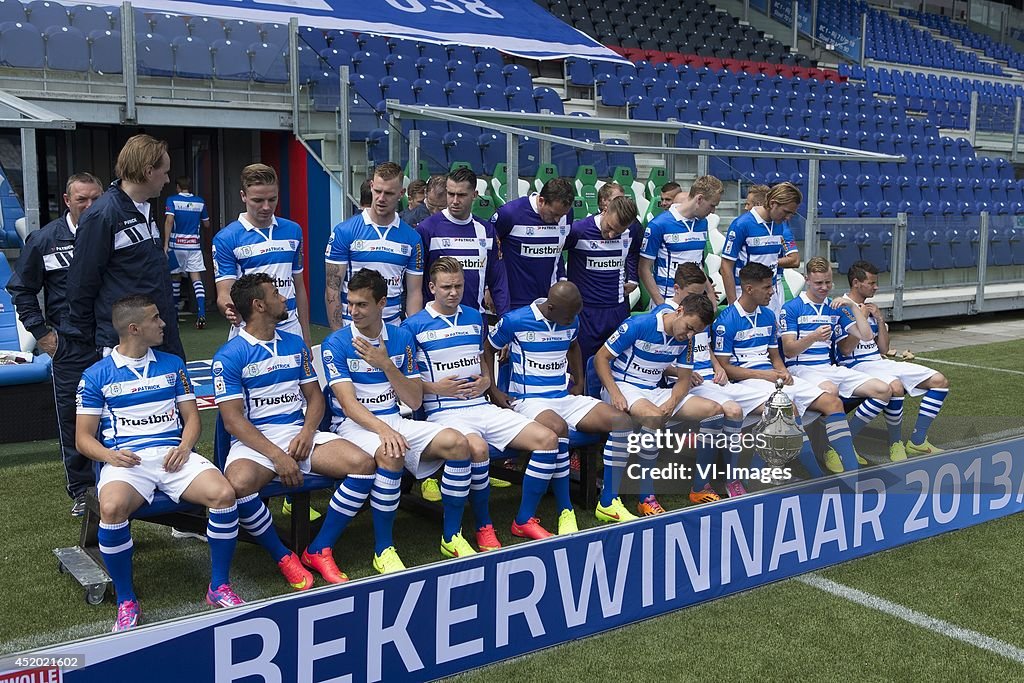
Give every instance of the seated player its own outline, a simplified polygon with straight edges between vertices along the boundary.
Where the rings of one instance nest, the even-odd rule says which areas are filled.
[[[825,454],[826,466],[832,472],[857,469],[858,460],[841,400],[815,384],[792,376],[783,363],[778,346],[777,320],[768,306],[774,291],[773,271],[762,263],[752,262],[740,269],[742,292],[739,298],[719,315],[714,324],[714,351],[731,382],[745,383],[753,380],[784,381],[783,390],[793,402],[800,418],[809,410],[824,415],[826,435],[831,447]],[[805,441],[801,461],[812,476],[820,475],[821,471],[809,450],[809,442]]]
[[[765,402],[775,389],[771,382],[760,380],[749,380],[744,383],[731,383],[716,356],[711,353],[711,327],[707,326],[693,337],[693,352],[689,394],[709,399],[722,405],[724,416],[722,431],[730,439],[729,457],[732,468],[738,467],[740,450],[734,443],[735,435],[740,434],[746,417],[761,414]],[[664,303],[675,309],[689,293],[706,295],[708,278],[701,267],[695,263],[683,263],[676,270],[673,296]],[[725,488],[729,497],[736,497],[747,493],[743,484],[738,478],[726,482]],[[709,483],[695,470],[694,489],[698,491],[704,490]],[[673,366],[666,371],[667,379],[673,379],[677,371]]]
[[[152,502],[155,491],[161,490],[176,502],[183,500],[210,508],[207,529],[212,570],[206,598],[209,604],[227,608],[244,604],[231,588],[228,574],[237,539],[238,514],[233,489],[211,462],[192,451],[201,433],[201,420],[185,365],[178,356],[151,349],[162,343],[164,324],[154,301],[144,294],[124,297],[113,304],[111,316],[120,341],[111,354],[86,370],[78,387],[76,447],[84,456],[103,464],[97,485],[100,511],[99,549],[115,589],[118,606],[113,632],[127,630],[137,625],[141,613],[132,582],[133,543],[128,519],[142,504]],[[96,437],[99,428],[102,444]]]
[[[628,412],[641,426],[642,443],[668,423],[682,420],[700,422],[701,444],[698,450],[698,464],[712,464],[718,453],[712,448],[713,433],[721,428],[722,408],[717,402],[689,394],[693,336],[713,322],[714,309],[707,296],[691,295],[684,298],[676,310],[664,305],[647,314],[628,318],[611,336],[595,356],[595,370],[603,385],[602,397],[616,409]],[[644,517],[666,512],[655,496],[653,481],[648,473],[659,456],[658,449],[644,449],[639,454],[644,473],[637,510]],[[658,384],[667,368],[677,363],[678,380],[672,388],[659,388]],[[699,503],[717,501],[719,496],[708,487],[700,491],[691,491],[690,500]]]
[[[420,480],[444,467],[441,489],[444,512],[441,552],[445,557],[462,557],[476,552],[461,533],[462,515],[471,484],[471,450],[466,438],[456,430],[433,423],[401,418],[398,400],[416,411],[423,402],[423,383],[417,370],[415,341],[410,331],[384,322],[383,316],[388,303],[388,285],[377,271],[362,268],[349,279],[347,306],[352,324],[330,335],[322,345],[323,363],[332,392],[333,430],[374,456],[377,468],[371,495],[371,505],[375,535],[374,569],[381,573],[391,573],[405,568],[394,546],[392,530],[399,501],[403,467]]]
[[[305,590],[313,586],[313,576],[303,565],[316,570],[328,583],[342,583],[348,578],[335,564],[331,548],[368,497],[373,480],[374,464],[368,454],[331,433],[316,430],[326,409],[324,399],[318,384],[308,348],[299,336],[282,331],[276,326],[290,315],[286,300],[267,273],[255,273],[238,278],[231,287],[231,300],[245,326],[215,354],[212,365],[216,399],[225,427],[233,438],[224,471],[238,498],[240,525],[271,554],[288,583],[296,590]],[[300,556],[284,547],[274,527],[270,512],[258,495],[260,489],[275,479],[291,487],[302,486],[303,475],[311,472],[342,481],[334,493],[320,531]]]
[[[574,283],[560,281],[551,287],[546,298],[536,301],[530,306],[518,309],[501,319],[488,338],[487,366],[491,368],[495,349],[510,346],[511,375],[508,395],[496,387],[492,389],[492,400],[499,406],[512,408],[517,413],[542,424],[558,435],[558,450],[550,480],[560,511],[557,533],[562,534],[578,530],[569,494],[569,429],[593,433],[610,433],[604,449],[604,487],[595,514],[598,521],[615,522],[636,519],[622,503],[618,493],[622,470],[626,467],[627,441],[634,425],[628,415],[591,396],[584,395],[585,373],[577,335],[580,327],[581,294]],[[535,452],[523,482],[523,500],[513,529],[532,517],[546,486],[542,476],[549,470],[541,454]]]
[[[429,422],[456,429],[466,436],[471,453],[471,475],[469,499],[476,519],[476,540],[480,551],[494,550],[501,547],[494,530],[488,509],[489,491],[489,444],[500,450],[508,448],[552,454],[559,444],[556,435],[537,422],[487,403],[485,394],[491,387],[490,365],[482,362],[486,329],[479,311],[461,302],[463,296],[464,279],[462,266],[455,257],[443,256],[433,262],[429,275],[431,303],[402,325],[416,340],[418,366],[423,382],[423,405]],[[529,532],[541,528],[534,521],[524,534],[513,525],[513,534],[535,538]]]
[[[939,412],[949,392],[949,381],[943,374],[925,366],[908,362],[898,362],[883,358],[889,348],[888,328],[882,313],[877,306],[868,301],[878,290],[878,268],[865,261],[857,261],[851,267],[847,275],[851,288],[846,297],[863,310],[871,327],[871,335],[863,340],[850,337],[840,342],[837,347],[839,364],[887,381],[892,389],[892,397],[884,408],[891,446],[889,459],[898,460],[902,453],[912,456],[934,454],[942,451],[929,442],[927,436],[929,428]],[[903,401],[906,394],[913,396],[923,395],[914,431],[903,449],[902,439]],[[841,313],[840,322],[844,326],[852,323],[851,310]]]
[[[786,303],[779,319],[779,333],[786,366],[793,375],[813,383],[841,398],[861,397],[867,399],[858,408],[850,422],[851,434],[855,437],[857,433],[881,412],[891,398],[891,389],[886,382],[850,368],[833,364],[831,358],[834,344],[843,342],[848,335],[859,339],[871,337],[871,328],[864,314],[854,303],[843,297],[833,300],[828,297],[833,285],[831,265],[823,257],[814,257],[806,264],[806,286],[800,296]],[[851,322],[844,326],[839,325],[840,313],[844,309]],[[905,454],[890,447],[890,454],[897,460],[905,459]]]

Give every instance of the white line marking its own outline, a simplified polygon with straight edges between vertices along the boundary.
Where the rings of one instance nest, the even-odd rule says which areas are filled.
[[[938,363],[974,369],[978,369],[990,371],[1001,372],[1024,376],[1024,371],[1020,371],[1008,369],[956,362],[929,358],[921,356],[917,356],[915,360],[925,361],[933,363]]]
[[[1010,644],[969,629],[958,626],[873,595],[830,580],[815,574],[796,577],[796,580],[823,591],[861,605],[877,610],[952,639],[960,641],[1005,657],[1024,665],[1024,650]]]

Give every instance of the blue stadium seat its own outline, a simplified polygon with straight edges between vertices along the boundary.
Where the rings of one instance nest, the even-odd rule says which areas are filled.
[[[365,51],[356,52],[352,56],[352,66],[355,73],[367,76],[373,79],[376,82],[388,75],[383,61],[383,57],[380,53]]]
[[[564,109],[562,101],[557,92],[551,88],[547,87],[538,87],[533,89],[532,96],[536,103],[536,112],[546,108],[550,113],[560,115],[564,114]]]
[[[565,65],[566,73],[570,83],[577,86],[589,87],[594,84],[595,70],[595,64],[588,59],[576,57],[570,57],[565,60]]]
[[[262,36],[262,42],[272,45],[277,45],[286,50],[289,44],[289,30],[287,25],[272,23],[259,24],[259,31]],[[315,49],[318,51],[326,46],[326,40],[323,36],[323,32],[319,31],[320,38],[318,42],[313,34],[307,37],[307,40],[312,40],[317,43]],[[301,38],[303,34],[303,28],[310,28],[308,27],[302,27],[299,31],[300,38],[299,43],[300,45],[304,43],[312,47],[314,47]]]
[[[483,166],[480,148],[477,142],[460,133],[448,133],[443,136],[442,143],[446,151],[448,166],[455,162],[468,162],[473,170],[482,170]]]
[[[411,83],[421,76],[417,68],[415,58],[400,54],[391,54],[383,58],[388,76],[401,78],[406,80]]]
[[[483,110],[507,111],[507,101],[504,94],[501,89],[490,84],[479,84],[472,90],[477,100],[477,108]]]
[[[389,157],[389,141],[390,132],[386,129],[374,129],[369,132],[366,140],[367,152],[367,156],[371,164],[376,165],[390,160]]]
[[[343,66],[351,66],[351,54],[342,48],[329,47],[324,49],[319,52],[319,56],[334,70],[339,70]]]
[[[241,20],[224,20],[223,25],[228,39],[239,44],[249,45],[263,43],[264,41],[259,29],[259,25],[253,22]]]
[[[212,78],[213,72],[212,58],[210,48],[202,39],[184,36],[178,36],[171,42],[175,55],[175,77],[208,79]]]
[[[139,74],[153,76],[173,76],[174,70],[174,61],[171,45],[165,37],[153,34],[147,34],[146,36],[138,40],[136,44],[136,56]]]
[[[387,37],[379,35],[367,33],[361,33],[356,38],[360,51],[373,52],[383,57],[391,52]]]
[[[1024,229],[1020,228],[1016,228],[1009,237],[1011,250],[1012,260],[1012,265],[1024,265]]]
[[[24,22],[0,24],[0,64],[17,68],[43,69],[45,62],[45,51],[43,38],[39,31],[34,25]]]
[[[506,141],[505,136],[494,133],[484,133],[478,137],[477,143],[481,153],[482,170],[485,175],[493,175],[496,166],[501,163],[505,163],[506,157]]]
[[[448,106],[456,108],[477,109],[478,107],[476,94],[474,92],[475,85],[471,82],[465,83],[454,81],[447,81],[443,87],[448,99]]]
[[[420,78],[429,79],[443,83],[449,79],[448,73],[445,67],[445,62],[440,61],[434,57],[419,57],[415,62],[417,72]]]
[[[504,77],[506,86],[518,86],[532,92],[533,87],[532,78],[529,71],[524,67],[514,64],[508,64],[501,70]]]
[[[506,87],[501,65],[488,63],[477,63],[473,68],[476,79],[478,83],[489,83],[497,87]]]
[[[105,31],[93,31],[89,36],[90,57],[89,62],[92,71],[102,74],[122,74],[122,54],[120,32],[107,30]]]
[[[970,268],[976,266],[976,260],[969,237],[966,234],[954,229],[946,230],[945,237],[950,245],[953,263],[953,267],[960,268]]]
[[[426,79],[418,79],[412,83],[412,87],[415,99],[415,103],[427,106],[437,106],[444,107],[448,106],[448,100],[442,83]]]
[[[191,36],[203,39],[212,46],[218,41],[228,40],[223,24],[219,19],[203,17],[193,17],[189,24]]]
[[[34,0],[26,5],[27,21],[44,31],[48,28],[55,27],[66,27],[70,25],[67,9],[63,5],[47,0]]]
[[[300,27],[298,33],[298,40],[300,45],[302,44],[306,45],[318,53],[330,47],[330,39],[327,33],[319,28],[311,27]]]
[[[185,37],[190,35],[189,26],[185,19],[179,15],[161,13],[149,15],[149,29],[145,32],[163,36],[173,43],[174,39],[180,37]],[[139,33],[140,26],[136,25],[136,33]]]
[[[838,261],[838,268],[840,273],[846,273],[855,261],[860,260],[860,249],[855,239],[847,233],[842,231],[834,231],[830,236],[830,240],[833,256]]]
[[[379,85],[381,92],[383,98],[387,100],[396,100],[403,104],[415,104],[415,96],[413,88],[407,79],[393,76],[389,76],[379,80]],[[419,124],[427,122],[416,121],[416,126],[420,128]]]
[[[108,7],[97,7],[89,5],[79,5],[71,8],[69,13],[72,26],[81,31],[85,36],[94,31],[104,31],[120,28],[112,25],[111,16]],[[0,16],[0,21],[5,20]]]
[[[536,102],[533,97],[532,91],[526,90],[518,86],[507,86],[504,90],[503,94],[506,99],[506,106],[509,111],[518,111],[530,113],[536,113]]]
[[[225,39],[221,39],[211,45],[211,50],[213,54],[214,68],[214,75],[216,79],[243,81],[248,81],[251,77],[251,66],[249,53],[245,47]],[[338,81],[335,73],[331,79]]]
[[[434,59],[438,61],[442,64],[450,58],[445,46],[435,43],[421,42],[417,44],[419,56]]]
[[[907,234],[907,269],[917,271],[932,269],[931,254],[927,238],[925,234],[911,229]]]
[[[428,130],[420,130],[420,160],[426,163],[427,170],[431,175],[447,173],[449,167],[449,163],[447,159],[446,150],[441,137],[438,133]]]
[[[87,71],[89,66],[89,48],[87,40],[80,30],[63,26],[51,26],[45,33],[46,62],[47,68],[53,69],[82,72]]]
[[[18,0],[0,0],[0,23],[28,23],[28,18],[26,15],[26,5]]]
[[[1000,266],[1007,266],[1012,265],[1013,260],[1010,241],[1010,237],[1013,229],[990,228],[989,235],[989,265]]]
[[[864,231],[858,235],[857,241],[860,252],[860,258],[878,266],[881,272],[888,272],[890,266],[889,259],[889,254],[883,244],[883,232],[879,231]]]
[[[952,251],[952,245],[945,233],[941,233],[937,231],[931,230],[926,233],[926,237],[929,247],[933,269],[946,269],[955,267],[955,260]]]
[[[449,80],[470,84],[477,83],[475,68],[475,62],[469,62],[461,60],[452,59],[445,64],[445,68],[448,73]],[[491,84],[495,86],[499,85],[504,86],[503,82],[502,84]]]

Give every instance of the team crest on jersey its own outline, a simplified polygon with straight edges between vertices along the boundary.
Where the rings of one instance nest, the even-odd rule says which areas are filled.
[[[529,236],[533,236],[535,233],[535,229],[532,227],[528,227],[526,230],[526,235]]]
[[[323,361],[326,364],[333,364],[334,360],[333,352],[329,350],[325,349],[322,353]]]
[[[474,325],[476,324],[472,325],[472,329],[474,334],[477,335],[481,334],[482,330],[481,326],[479,325]]]
[[[565,236],[568,230],[567,226],[560,226],[559,229],[559,233],[561,236]]]
[[[486,247],[487,245],[487,240],[483,238],[479,238],[481,239],[478,239],[478,245],[482,248]]]
[[[351,359],[348,361],[348,365],[350,372],[356,372],[359,370],[360,364],[359,360],[355,359]]]
[[[360,251],[364,249],[365,244],[363,240],[357,240],[353,243],[352,247],[354,251]]]
[[[531,331],[532,332],[527,332],[525,336],[526,341],[530,342],[534,341],[536,337],[535,333]]]
[[[249,257],[252,255],[252,251],[251,247],[247,246],[243,246],[240,250],[240,252],[243,258]]]
[[[431,330],[426,333],[426,338],[428,341],[432,341],[436,339],[437,335],[436,331]]]
[[[256,377],[259,373],[259,369],[258,365],[254,364],[248,364],[244,369],[242,373],[243,377],[249,378]]]
[[[451,240],[446,238],[442,240],[442,244],[443,248],[450,248],[451,246]]]
[[[110,387],[109,391],[112,396],[117,396],[122,393],[122,389],[120,383],[112,383]]]

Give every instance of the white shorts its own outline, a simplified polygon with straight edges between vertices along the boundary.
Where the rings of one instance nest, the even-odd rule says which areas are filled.
[[[669,400],[673,391],[668,388],[643,389],[625,382],[615,382],[627,403],[627,410],[631,410],[634,404],[641,400],[646,400],[658,406]],[[692,394],[688,392],[684,397],[674,408],[673,415],[679,411]],[[607,390],[602,386],[601,395],[603,400],[610,403]]]
[[[739,405],[744,417],[748,416],[757,408],[763,404],[774,391],[774,385],[766,380],[749,379],[741,383],[729,383],[723,386],[707,380],[695,387],[691,387],[688,394],[714,401],[721,404],[727,401],[734,401]]]
[[[192,273],[200,273],[206,271],[206,265],[202,251],[197,249],[195,250],[170,249],[173,254],[176,265],[170,270],[171,274]]]
[[[425,461],[421,459],[422,454],[432,441],[445,427],[436,423],[406,419],[397,414],[377,416],[405,438],[410,447],[404,455],[405,468],[419,480],[431,475],[443,466],[444,459],[429,459]],[[337,429],[337,435],[351,442],[372,456],[376,453],[381,445],[381,439],[377,434],[363,427],[348,417]]]
[[[143,461],[135,467],[117,467],[107,464],[102,467],[97,485],[97,492],[101,491],[105,484],[115,481],[125,482],[134,488],[148,503],[152,502],[156,490],[161,490],[176,503],[180,501],[181,496],[195,478],[204,471],[211,469],[216,471],[216,467],[207,459],[193,451],[184,465],[176,472],[167,472],[163,466],[163,462],[170,447],[155,447],[134,451]]]
[[[834,383],[838,386],[840,396],[846,398],[853,397],[856,389],[865,383],[872,380],[871,376],[847,367],[828,364],[811,366],[803,365],[792,366],[788,369],[792,375],[817,385],[826,381]]]
[[[899,379],[904,386],[906,395],[911,396],[919,396],[925,394],[927,390],[917,386],[933,376],[939,372],[928,367],[908,362],[899,362],[887,359],[872,361],[866,361],[858,363],[851,368],[873,378],[877,378],[887,382]]]
[[[253,461],[271,471],[276,471],[272,461],[264,455],[246,445],[240,441],[235,441],[232,445],[225,463],[225,471],[236,459],[245,459]],[[302,427],[297,425],[275,425],[261,430],[264,436],[270,441],[285,451],[292,439],[301,431]],[[314,448],[324,443],[340,438],[335,433],[318,431],[314,436],[313,444]],[[308,474],[311,470],[311,456],[297,462],[301,473]]]
[[[276,330],[291,333],[296,335],[302,338],[302,329],[297,317],[297,313],[293,311],[288,319],[277,324]],[[230,326],[228,340],[230,340],[237,336],[240,330],[245,327],[244,321],[237,326]]]
[[[783,392],[791,399],[795,406],[799,415],[803,416],[812,402],[826,392],[815,384],[794,376],[794,380],[792,385],[787,385],[782,387]],[[750,383],[757,382],[753,386],[759,387],[767,382],[763,380],[749,379],[737,383],[746,386]]]
[[[513,409],[520,414],[535,420],[539,414],[547,410],[554,412],[564,420],[570,428],[576,429],[579,422],[597,406],[603,402],[588,395],[568,395],[563,397],[553,398],[542,398],[536,397],[516,400],[513,404]]]
[[[430,422],[445,427],[456,429],[465,435],[476,435],[498,450],[503,450],[533,421],[513,410],[504,409],[492,404],[485,404],[463,408],[454,408],[434,413],[426,418]]]

